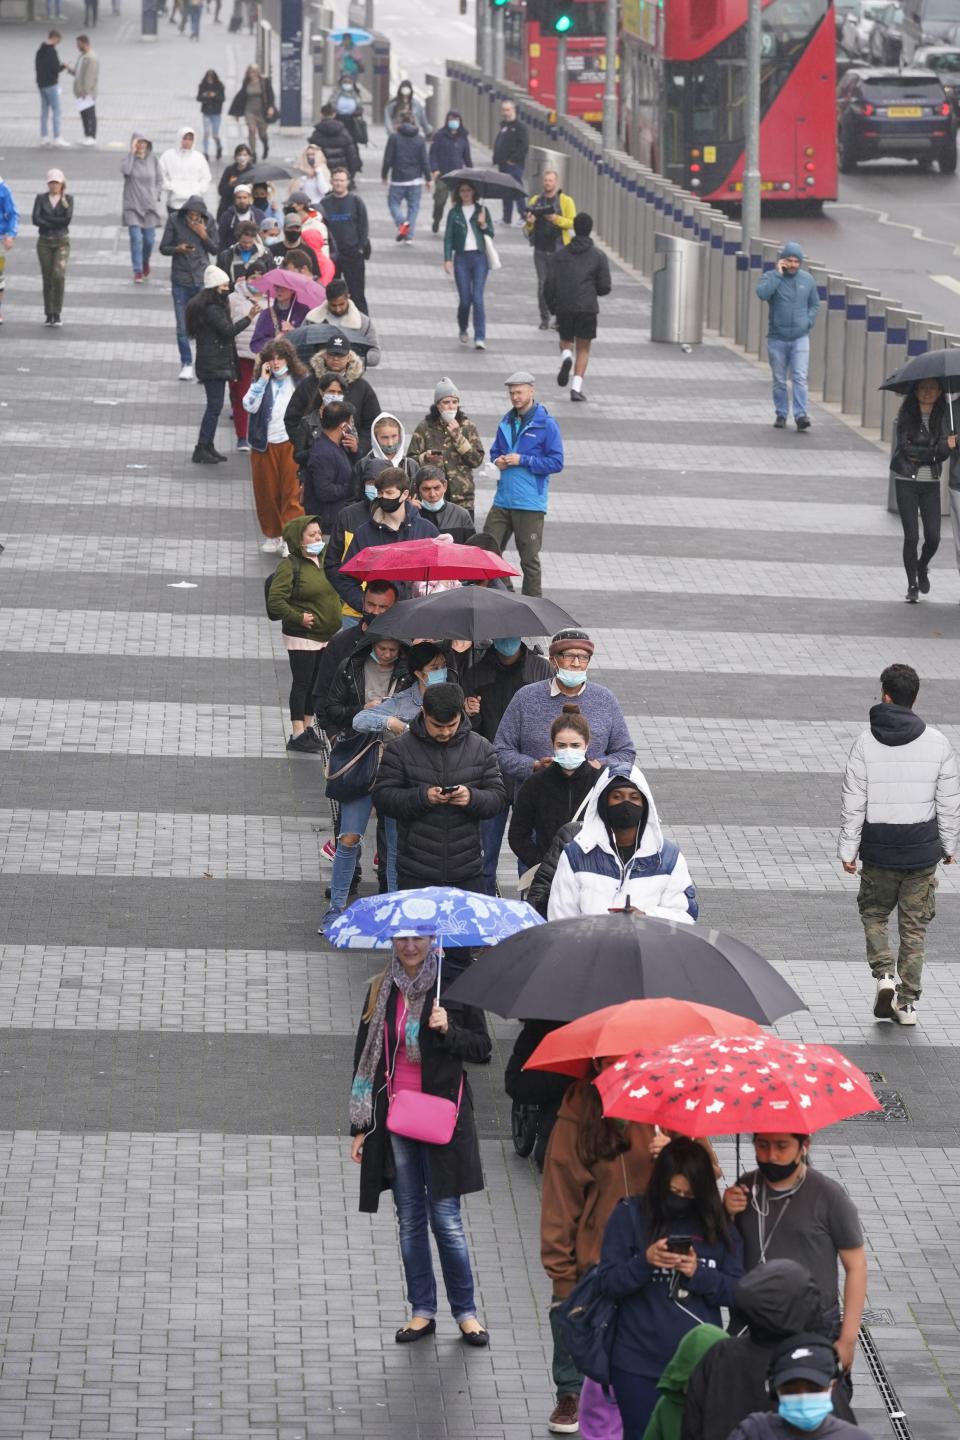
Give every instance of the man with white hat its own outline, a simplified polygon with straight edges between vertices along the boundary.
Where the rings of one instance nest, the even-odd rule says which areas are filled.
[[[219,223],[220,248],[225,249],[235,244],[237,226],[243,222],[252,223],[258,227],[263,213],[254,206],[252,185],[241,181],[233,189],[233,204],[224,211]]]
[[[563,440],[558,425],[542,404],[535,400],[535,377],[528,371],[518,370],[505,380],[512,406],[500,423],[489,455],[500,474],[497,490],[483,529],[495,538],[502,554],[512,535],[516,543],[523,575],[522,593],[533,597],[542,594],[540,556],[551,475],[561,472],[564,464]]]

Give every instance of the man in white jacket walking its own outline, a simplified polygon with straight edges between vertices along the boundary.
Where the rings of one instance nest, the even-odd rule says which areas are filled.
[[[845,872],[856,875],[858,855],[862,863],[858,904],[866,939],[867,958],[876,983],[873,1016],[911,1026],[917,1024],[926,927],[935,915],[936,865],[954,863],[960,833],[960,774],[956,755],[944,734],[925,724],[912,710],[920,684],[916,670],[906,664],[892,664],[880,675],[881,702],[870,709],[870,728],[858,737],[848,757],[842,791],[842,826],[838,850]],[[888,919],[894,908],[898,911],[899,953],[896,966],[889,946]]]

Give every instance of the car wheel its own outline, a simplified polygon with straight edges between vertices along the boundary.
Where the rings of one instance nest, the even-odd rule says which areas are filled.
[[[858,163],[858,158],[848,136],[841,130],[838,141],[838,167],[841,173],[848,174],[856,172]]]
[[[938,166],[941,174],[955,174],[957,167],[958,151],[955,143],[950,148],[943,151],[938,155]]]

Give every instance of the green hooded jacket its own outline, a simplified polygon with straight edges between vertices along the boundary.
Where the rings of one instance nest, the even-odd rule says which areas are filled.
[[[724,1330],[709,1324],[700,1324],[686,1334],[679,1344],[672,1358],[665,1368],[658,1383],[661,1397],[654,1410],[644,1435],[644,1440],[681,1440],[684,1403],[687,1384],[691,1375],[704,1355],[716,1344],[729,1338]]]
[[[339,597],[327,577],[321,562],[315,566],[311,557],[304,556],[301,546],[303,531],[317,516],[305,515],[288,522],[283,529],[283,536],[291,555],[282,560],[275,571],[269,592],[268,605],[271,615],[282,620],[283,634],[326,642],[341,628],[341,606]],[[313,613],[315,623],[309,628],[303,625],[303,613]],[[295,583],[294,556],[299,560],[299,572]]]

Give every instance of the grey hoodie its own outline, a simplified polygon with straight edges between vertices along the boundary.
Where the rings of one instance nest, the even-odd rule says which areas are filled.
[[[218,252],[217,227],[200,195],[190,195],[178,211],[168,217],[159,247],[160,253],[171,257],[171,285],[198,288],[202,287],[204,271]],[[188,211],[197,211],[204,216],[205,237],[201,237],[188,225],[187,217]],[[180,243],[190,244],[191,250],[181,254],[176,253],[176,248]]]

